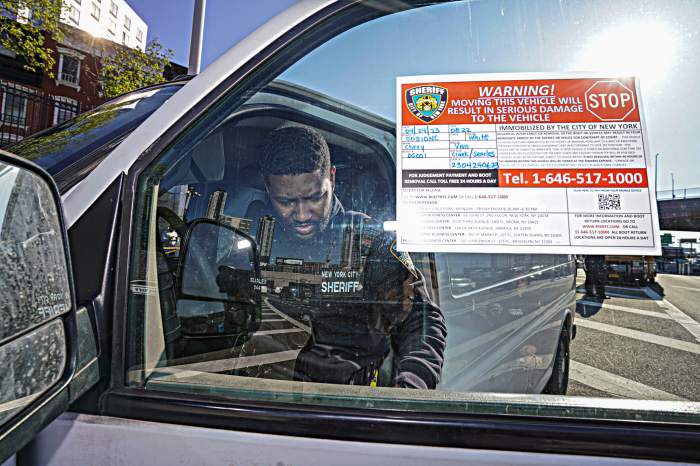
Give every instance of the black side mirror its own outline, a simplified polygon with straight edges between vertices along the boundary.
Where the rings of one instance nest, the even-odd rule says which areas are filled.
[[[75,370],[76,342],[75,303],[67,237],[62,215],[61,201],[56,185],[48,174],[35,165],[0,151],[0,463],[23,446],[42,428],[68,406],[68,385]]]
[[[183,242],[177,276],[178,311],[184,339],[222,339],[222,346],[240,345],[258,329],[261,319],[261,277],[259,261],[255,240],[251,236],[236,228],[208,219],[199,219],[189,225]],[[210,344],[196,351],[186,351],[190,354],[216,349]],[[186,307],[188,312],[180,312]]]

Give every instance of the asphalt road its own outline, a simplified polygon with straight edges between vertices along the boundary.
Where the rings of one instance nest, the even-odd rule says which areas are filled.
[[[661,275],[657,277],[658,287],[635,288],[629,287],[609,287],[608,292],[611,298],[603,302],[584,300],[582,292],[577,295],[577,335],[571,346],[571,365],[569,395],[665,400],[685,400],[700,401],[700,289],[700,277]],[[580,271],[579,284],[583,283],[584,275]]]

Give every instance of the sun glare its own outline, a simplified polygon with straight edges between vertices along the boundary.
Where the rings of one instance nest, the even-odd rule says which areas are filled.
[[[584,71],[596,71],[609,74],[638,76],[646,91],[654,88],[666,78],[667,74],[674,63],[678,41],[678,32],[664,23],[648,21],[616,25],[596,35],[584,50],[577,64],[578,69]]]

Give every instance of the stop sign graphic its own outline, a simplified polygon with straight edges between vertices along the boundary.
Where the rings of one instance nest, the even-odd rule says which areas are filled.
[[[593,84],[585,93],[585,102],[587,110],[599,119],[603,121],[619,121],[623,120],[635,110],[636,104],[633,92],[627,87],[617,80],[601,80]]]

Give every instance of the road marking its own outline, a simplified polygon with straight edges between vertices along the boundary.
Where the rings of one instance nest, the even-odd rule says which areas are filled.
[[[261,323],[262,322],[286,322],[286,320],[281,318],[277,319],[262,319]]]
[[[258,331],[253,334],[254,336],[267,335],[284,334],[289,333],[293,333],[304,332],[304,330],[299,328],[293,328],[291,329],[282,329],[268,330]]]
[[[570,378],[575,381],[601,391],[614,395],[626,398],[650,400],[661,400],[688,401],[678,396],[646,385],[600,369],[574,361],[570,361]]]
[[[605,303],[601,305],[601,303],[592,301],[582,300],[577,303],[585,305],[592,306],[604,309],[614,310],[637,314],[656,318],[673,320],[670,316],[664,313],[644,310],[623,306],[609,304]]]
[[[591,320],[576,319],[576,323],[577,327],[583,327],[614,334],[634,339],[696,354],[700,354],[700,344],[697,344],[671,338],[660,336],[653,334],[602,323],[589,321]]]
[[[700,277],[696,276],[681,275],[675,274],[660,274],[660,278],[663,277],[669,277],[667,278],[671,281],[676,280],[687,282],[700,283]]]
[[[696,341],[700,342],[700,324],[683,312],[669,301],[661,296],[650,288],[646,287],[645,292],[650,298],[661,302],[666,309],[666,311],[672,318],[675,321],[692,334]]]
[[[633,289],[628,289],[620,287],[616,287],[606,286],[606,295],[610,296],[623,298],[628,299],[637,299],[641,298],[641,290]],[[615,288],[623,291],[627,290],[631,292],[639,291],[639,294],[624,293],[615,291],[611,291],[610,288]],[[579,286],[576,291],[581,293],[585,293],[585,289]]]
[[[674,285],[669,284],[668,286],[675,288],[678,288],[685,289],[693,291],[700,292],[700,288],[696,287],[690,287],[686,286]]]
[[[193,376],[203,372],[223,372],[248,367],[277,363],[292,360],[296,358],[300,350],[289,350],[279,352],[250,356],[246,356],[235,358],[230,358],[204,362],[165,367],[161,368],[155,368],[153,376],[157,377],[160,375],[175,375],[176,378]]]
[[[288,316],[284,313],[278,310],[270,303],[268,298],[265,298],[263,305],[265,306],[287,321],[309,333],[311,333],[311,328],[308,326]]]

